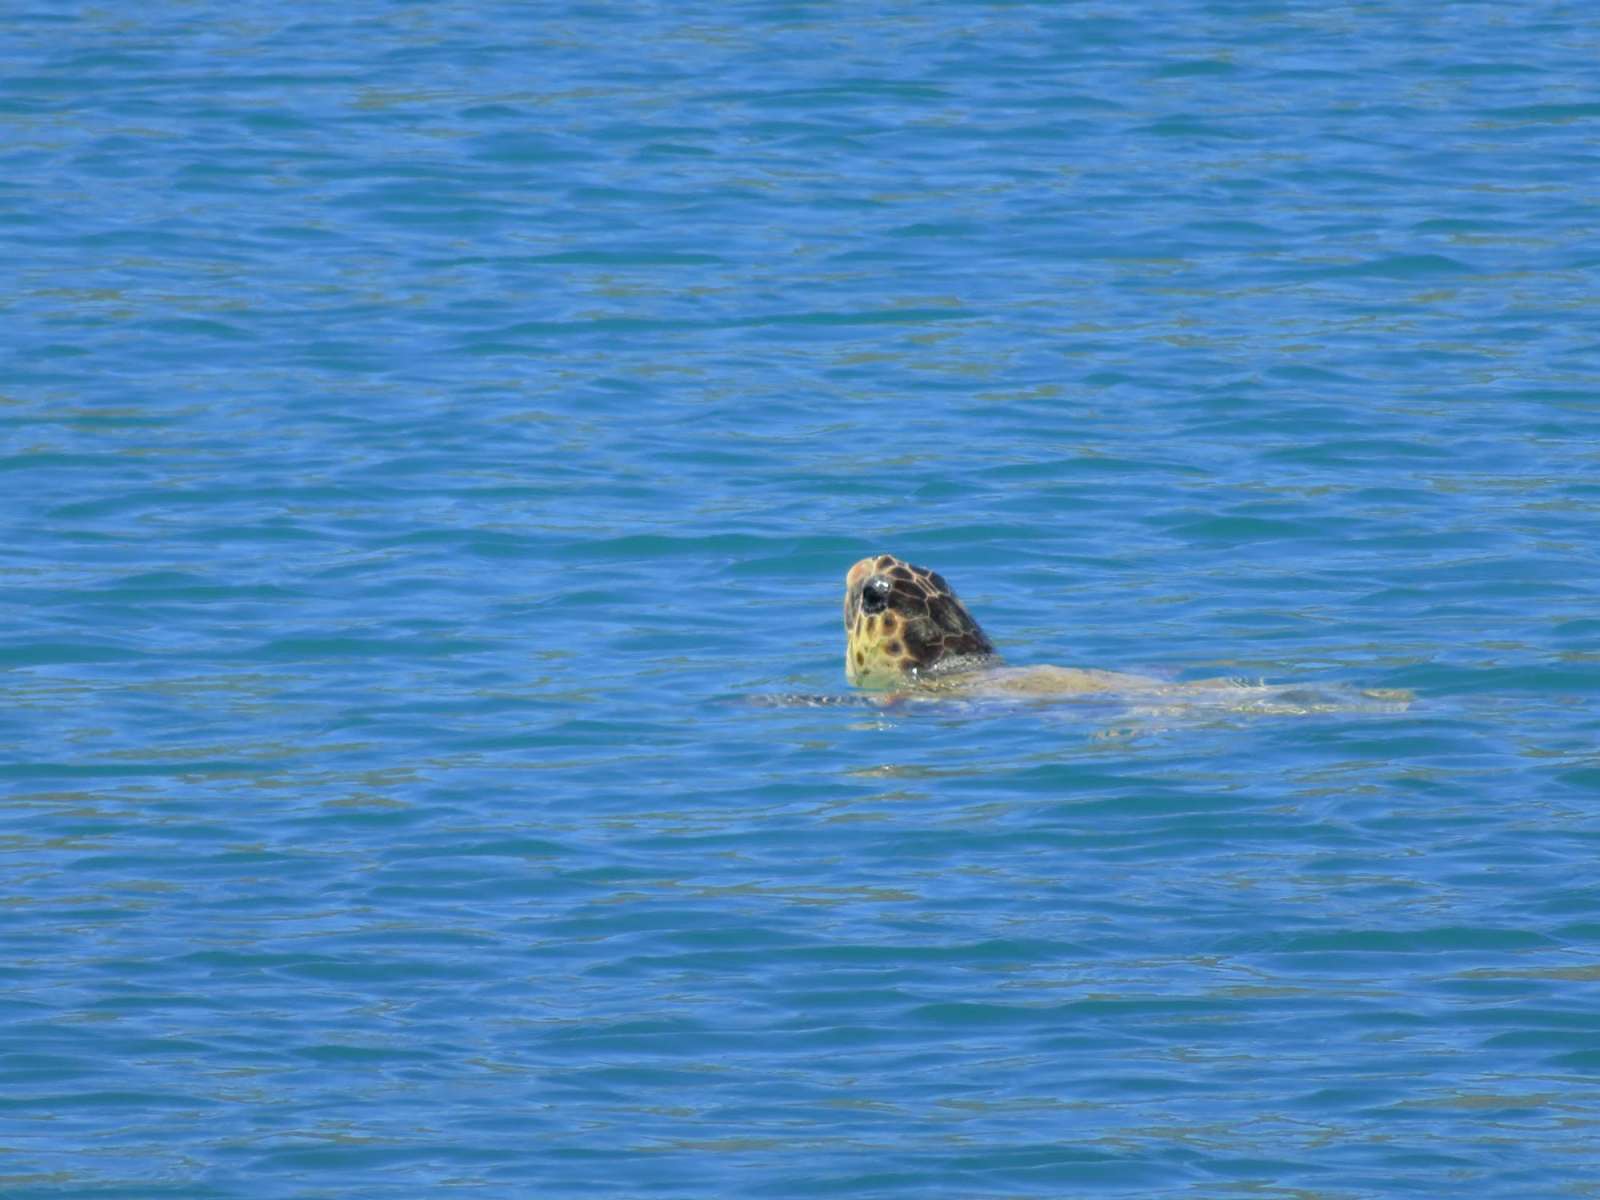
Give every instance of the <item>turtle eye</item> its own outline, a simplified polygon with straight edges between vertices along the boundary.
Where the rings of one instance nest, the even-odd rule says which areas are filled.
[[[863,611],[868,614],[880,613],[886,609],[892,588],[888,581],[881,578],[873,578],[864,586],[861,601]]]

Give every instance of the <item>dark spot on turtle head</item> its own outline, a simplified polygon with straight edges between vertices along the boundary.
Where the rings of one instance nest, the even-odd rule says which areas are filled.
[[[889,655],[899,657],[904,649],[902,645],[897,639],[889,642],[886,648]]]
[[[909,625],[904,634],[904,645],[908,660],[911,664],[925,666],[930,665],[938,656],[939,643],[936,638],[929,639],[917,625]]]
[[[928,572],[926,577],[929,584],[940,593],[949,594],[952,592],[949,586],[942,576],[936,572]]]
[[[941,630],[960,633],[963,623],[961,618],[964,614],[960,605],[955,603],[947,596],[938,596],[930,599],[928,606],[930,616]]]
[[[861,596],[861,608],[868,614],[881,613],[888,608],[893,586],[890,581],[880,576],[874,576],[863,584]]]
[[[914,578],[913,571],[903,564],[897,564],[889,572],[890,575],[897,579],[904,581],[909,581]]]
[[[864,665],[865,655],[860,649],[855,652],[855,660],[858,667]]]
[[[897,627],[897,618],[893,612],[887,612],[883,615],[882,622],[882,627],[885,634],[893,634]]]
[[[876,565],[880,569],[887,569],[896,564],[896,560],[892,555],[884,554],[878,558]]]

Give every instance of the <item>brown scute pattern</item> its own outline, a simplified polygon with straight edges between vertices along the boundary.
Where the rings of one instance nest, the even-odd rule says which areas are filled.
[[[985,657],[994,654],[992,645],[941,575],[885,555],[859,560],[848,572],[843,616],[847,634],[846,672],[852,682],[871,687],[889,687],[910,672],[925,670],[950,657]],[[862,594],[869,585],[881,589],[887,584],[886,609],[879,615],[868,616],[862,612]]]
[[[940,648],[939,641],[926,637],[914,628],[908,628],[904,639],[908,654],[915,664],[921,666],[930,666],[936,657],[936,653]]]

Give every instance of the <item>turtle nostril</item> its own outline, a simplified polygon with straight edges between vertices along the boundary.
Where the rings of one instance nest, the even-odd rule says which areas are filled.
[[[887,608],[891,586],[886,580],[876,578],[867,582],[863,589],[861,602],[863,611],[868,614],[880,613]]]

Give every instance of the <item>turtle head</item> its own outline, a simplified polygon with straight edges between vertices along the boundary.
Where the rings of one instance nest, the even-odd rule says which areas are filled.
[[[980,659],[994,655],[992,644],[940,575],[885,554],[859,560],[847,573],[843,620],[847,636],[846,675],[851,683],[871,690],[898,687],[940,664],[959,659]]]

